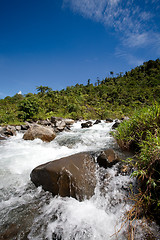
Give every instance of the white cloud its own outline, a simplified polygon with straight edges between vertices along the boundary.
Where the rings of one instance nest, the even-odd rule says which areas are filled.
[[[22,95],[22,91],[19,91],[18,94]]]
[[[151,2],[146,0],[143,4],[144,8],[134,2],[136,1],[128,0],[63,0],[63,5],[68,6],[75,12],[80,14],[85,17],[100,22],[107,27],[113,28],[117,33],[123,35],[122,41],[130,47],[140,47],[149,44],[151,39],[149,35],[153,27],[153,24],[151,24],[151,21],[154,17],[149,8],[146,7],[149,11],[145,11],[145,6]],[[155,0],[153,4],[159,4]]]
[[[125,59],[129,64],[133,66],[142,65],[145,60],[146,59],[144,59],[137,57],[136,57],[132,54],[127,51],[117,48],[116,47],[115,55],[116,57]]]
[[[160,53],[160,28],[156,21],[156,17],[159,16],[160,5],[159,4],[159,0],[144,0],[143,4],[139,4],[138,1],[130,0],[63,0],[64,7],[70,7],[74,12],[79,14],[86,18],[88,18],[101,23],[108,29],[112,29],[120,41],[115,51],[115,56],[122,59],[125,59],[130,65],[135,66],[143,64],[149,52],[152,57],[153,54],[159,57]],[[142,51],[144,58],[140,58]],[[135,53],[137,56],[136,58]]]
[[[127,45],[129,47],[145,47],[150,41],[149,33],[147,32],[143,32],[145,33],[134,33],[127,36],[129,37],[124,38],[123,43],[123,45]]]

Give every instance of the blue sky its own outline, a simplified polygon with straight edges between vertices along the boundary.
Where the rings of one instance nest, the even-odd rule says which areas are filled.
[[[110,71],[116,73],[128,71],[145,61],[158,59],[160,55],[160,0],[74,0],[0,0],[0,98],[7,96],[12,96],[21,91],[23,95],[30,92],[36,92],[36,87],[41,85],[50,87],[54,90],[59,90],[78,83],[86,85],[89,78],[93,84],[97,80],[97,76],[101,80],[108,76]]]

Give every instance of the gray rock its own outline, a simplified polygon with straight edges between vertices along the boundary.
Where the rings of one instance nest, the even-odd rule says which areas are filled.
[[[72,125],[76,122],[72,119],[64,119],[64,120],[67,126],[68,125]]]
[[[50,122],[47,118],[47,120],[38,120],[37,123],[44,126],[50,126],[51,124],[51,120]]]
[[[20,131],[21,130],[21,126],[17,126],[15,127],[16,131]]]
[[[7,136],[8,137],[17,135],[16,134],[16,130],[15,126],[12,126],[8,125],[4,127],[1,127],[0,130],[0,134],[3,136]]]
[[[30,125],[28,124],[24,125],[21,125],[21,130],[23,131],[24,130],[28,130],[30,127]]]

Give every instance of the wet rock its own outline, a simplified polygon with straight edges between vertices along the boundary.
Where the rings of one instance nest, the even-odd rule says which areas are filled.
[[[81,127],[84,128],[88,128],[92,126],[92,124],[93,126],[92,121],[88,121],[86,122],[81,124]]]
[[[51,117],[51,120],[52,126],[55,130],[56,132],[60,131],[60,132],[67,129],[68,131],[68,127],[73,124],[74,124],[74,120],[70,119],[64,119],[61,117]]]
[[[24,124],[26,125],[21,125],[21,130],[23,131],[24,129],[24,131],[29,129],[30,127],[30,125],[28,124]]]
[[[126,121],[129,120],[129,117],[125,117],[127,116],[121,118],[122,121]]]
[[[6,125],[8,126],[2,127],[0,129],[0,134],[5,137],[15,136],[16,134],[16,130],[14,126]]]
[[[67,126],[68,124],[69,126],[74,124],[76,122],[72,119],[64,119],[64,120]]]
[[[6,137],[5,137],[0,134],[0,140],[6,140]]]
[[[61,117],[56,117],[52,116],[51,119],[51,123],[57,124],[55,123],[58,121],[62,121],[64,119]]]
[[[20,227],[15,224],[10,224],[12,225],[7,226],[7,230],[6,230],[2,233],[0,235],[0,239],[8,240],[9,239],[15,239],[15,236],[18,234],[19,228]]]
[[[106,123],[109,123],[114,121],[110,118],[107,118],[106,121]]]
[[[56,136],[56,135],[53,129],[49,127],[39,126],[41,125],[35,124],[31,126],[26,132],[23,137],[24,140],[33,140],[37,138],[41,139],[42,141],[49,142],[53,140]]]
[[[37,123],[44,126],[50,126],[51,125],[51,121],[48,119],[46,120],[38,120],[38,122]]]
[[[59,195],[63,197],[67,197],[66,196],[75,198],[79,200],[82,200],[86,198],[90,198],[94,193],[94,191],[96,184],[95,165],[93,157],[88,153],[80,153],[73,155],[56,160],[39,166],[34,169],[31,173],[31,180],[37,187],[41,184],[43,189],[49,191],[54,195]]]
[[[131,172],[131,167],[130,167],[127,165],[122,164],[122,166],[120,168],[120,172],[122,175],[126,175],[129,174],[130,170]]]
[[[21,126],[17,126],[15,127],[16,131],[20,131],[21,130]]]
[[[101,123],[101,120],[97,119],[94,123],[94,124],[98,124]]]
[[[109,149],[102,151],[100,155],[97,158],[97,162],[100,167],[102,167],[106,168],[111,167],[119,161],[119,157],[117,155],[114,151],[113,149]]]
[[[112,127],[112,129],[116,129],[120,124],[122,121],[118,119],[116,120],[115,121],[115,122]]]

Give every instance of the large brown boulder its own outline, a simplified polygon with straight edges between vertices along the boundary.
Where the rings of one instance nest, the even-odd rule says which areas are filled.
[[[53,129],[49,127],[39,126],[41,125],[35,124],[31,126],[26,132],[23,137],[24,140],[33,140],[37,138],[41,139],[42,141],[49,142],[53,140],[56,136],[56,135]]]
[[[106,168],[111,167],[119,161],[119,157],[118,156],[113,149],[107,149],[103,151],[102,151],[100,155],[97,158],[97,162],[100,167],[102,167]]]
[[[79,200],[82,200],[86,198],[90,198],[94,193],[94,191],[96,184],[95,165],[93,157],[88,153],[80,153],[73,155],[56,160],[39,166],[34,169],[31,173],[31,179],[33,183],[37,186],[42,185],[42,189],[52,192],[53,195],[59,195],[63,197],[67,197],[66,196],[75,198]]]

